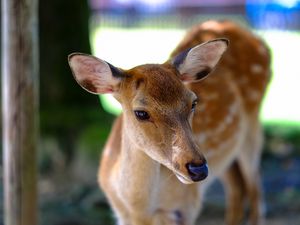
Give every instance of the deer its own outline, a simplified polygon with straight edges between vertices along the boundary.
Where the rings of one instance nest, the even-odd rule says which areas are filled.
[[[69,64],[75,79],[82,88],[93,94],[112,94],[121,103],[123,112],[115,120],[102,154],[98,175],[99,183],[113,210],[119,225],[194,225],[202,208],[205,191],[214,180],[219,178],[224,186],[226,197],[225,222],[231,225],[239,224],[244,220],[246,203],[249,208],[249,220],[252,225],[263,224],[263,196],[259,169],[263,140],[262,126],[259,121],[259,110],[270,76],[270,54],[267,45],[249,30],[231,21],[216,21],[212,20],[193,26],[172,53],[167,61],[161,64],[143,64],[127,70],[122,69],[94,56],[81,53],[71,53],[68,58]]]

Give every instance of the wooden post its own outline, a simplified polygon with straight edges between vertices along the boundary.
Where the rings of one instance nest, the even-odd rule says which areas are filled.
[[[38,38],[37,9],[38,0],[2,0],[2,73],[2,109],[3,137],[3,156],[4,178],[4,225],[36,225],[37,221],[36,208],[37,203],[36,190],[36,153],[38,126],[38,119],[37,115],[38,105]]]

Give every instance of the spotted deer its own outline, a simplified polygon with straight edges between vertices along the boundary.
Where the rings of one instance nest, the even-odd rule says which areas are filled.
[[[102,155],[99,172],[99,182],[108,199],[120,225],[194,225],[201,208],[205,189],[217,176],[223,181],[227,198],[226,223],[231,225],[240,224],[244,216],[244,203],[248,200],[251,224],[262,224],[262,206],[259,167],[263,137],[258,117],[259,109],[269,78],[270,70],[270,58],[268,49],[264,43],[250,32],[229,21],[209,21],[192,28],[175,50],[168,61],[162,64],[145,64],[126,70],[118,68],[105,61],[92,56],[80,53],[74,53],[69,56],[69,63],[76,81],[86,90],[94,94],[112,93],[122,106],[124,112],[116,119]]]

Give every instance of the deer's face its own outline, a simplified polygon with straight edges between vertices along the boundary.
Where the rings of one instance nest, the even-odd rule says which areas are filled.
[[[217,63],[227,46],[226,40],[218,39],[195,47],[180,54],[166,63],[155,65],[151,64],[139,66],[129,70],[122,70],[117,68],[106,62],[91,56],[80,54],[72,54],[69,58],[70,65],[76,80],[82,87],[90,92],[98,94],[105,93],[113,93],[122,105],[124,113],[124,131],[132,144],[136,148],[144,152],[154,160],[172,170],[181,182],[186,183],[191,183],[202,180],[207,176],[208,172],[206,161],[200,150],[194,141],[190,123],[198,100],[196,95],[184,86],[183,82],[192,82],[200,80],[207,76]]]
[[[189,183],[203,179],[207,176],[207,172],[206,161],[194,141],[190,124],[198,100],[196,95],[184,86],[181,80],[179,72],[169,65],[143,65],[125,72],[126,78],[120,88],[120,92],[119,99],[122,105],[124,112],[125,129],[128,136],[135,145],[153,159],[172,170],[182,182]],[[201,173],[192,174],[189,168],[190,165],[203,167]]]

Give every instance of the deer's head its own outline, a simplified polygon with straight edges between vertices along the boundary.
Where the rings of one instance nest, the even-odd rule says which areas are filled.
[[[146,153],[149,157],[167,167],[175,173],[179,180],[185,183],[192,183],[206,178],[208,171],[205,158],[196,144],[192,133],[191,122],[194,112],[198,100],[196,94],[187,88],[183,83],[195,82],[205,78],[215,67],[227,47],[228,41],[224,39],[217,39],[197,46],[191,49],[185,51],[163,64],[149,64],[138,66],[129,70],[125,70],[115,67],[108,63],[93,56],[79,53],[74,53],[69,56],[69,63],[77,82],[86,90],[94,94],[99,94],[112,93],[121,104],[123,109],[124,129],[125,134],[130,139],[130,144]]]

